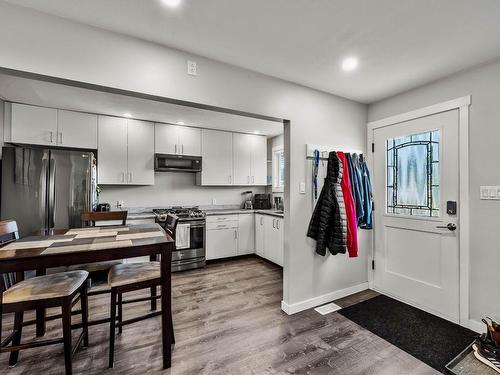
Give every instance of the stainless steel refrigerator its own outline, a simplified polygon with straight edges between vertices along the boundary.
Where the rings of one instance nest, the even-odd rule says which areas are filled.
[[[93,153],[82,151],[47,149],[31,147],[2,147],[2,168],[0,214],[1,220],[10,219],[16,219],[21,237],[37,232],[51,233],[55,229],[81,227],[80,213],[93,209],[96,202],[96,163]]]

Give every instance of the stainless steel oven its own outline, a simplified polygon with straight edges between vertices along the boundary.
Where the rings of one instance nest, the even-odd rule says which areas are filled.
[[[203,212],[194,207],[184,208],[186,207],[174,207],[167,209],[157,209],[153,210],[156,216],[156,222],[163,226],[165,222],[166,214],[170,212],[176,214],[179,218],[176,231],[176,249],[172,254],[172,272],[204,267],[206,265],[205,236],[205,216]]]

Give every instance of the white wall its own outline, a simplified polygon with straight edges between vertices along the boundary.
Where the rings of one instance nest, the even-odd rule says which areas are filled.
[[[203,187],[195,185],[195,174],[189,173],[155,173],[155,184],[151,186],[117,186],[101,185],[102,190],[99,200],[102,203],[106,202],[116,206],[116,200],[124,200],[124,207],[162,207],[176,205],[199,205],[201,206],[212,205],[212,199],[216,199],[216,205],[228,205],[241,204],[243,199],[242,192],[251,190],[255,193],[260,193],[265,191],[265,187]]]
[[[289,136],[291,172],[287,179],[290,191],[285,219],[285,279],[284,302],[293,304],[366,282],[368,245],[365,236],[361,235],[360,257],[356,259],[339,256],[322,257],[315,255],[312,244],[305,237],[311,212],[309,161],[305,159],[305,143],[332,144],[351,149],[365,149],[367,109],[365,105],[239,68],[125,36],[78,24],[8,4],[0,2],[0,38],[3,42],[0,66],[124,89],[262,114],[292,120]],[[195,77],[186,75],[186,62],[188,58],[197,61],[199,75]],[[307,181],[307,195],[299,195],[298,189],[300,181]]]
[[[500,185],[499,145],[500,141],[500,60],[452,76],[382,101],[369,106],[369,120],[371,121],[467,95],[472,94],[472,104],[470,108],[470,218],[471,228],[470,255],[471,289],[470,287],[471,318],[478,321],[485,316],[500,316],[500,274],[499,270],[500,258],[500,233],[498,226],[500,219],[500,201],[479,201],[479,185]]]

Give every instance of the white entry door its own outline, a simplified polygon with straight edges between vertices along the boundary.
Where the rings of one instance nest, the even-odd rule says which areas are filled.
[[[454,322],[459,322],[459,215],[458,211],[459,187],[459,114],[457,109],[380,128],[374,129],[373,188],[374,199],[375,257],[374,284],[375,289]]]

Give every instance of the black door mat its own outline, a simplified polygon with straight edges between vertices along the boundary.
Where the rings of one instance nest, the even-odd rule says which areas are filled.
[[[338,311],[340,314],[408,353],[442,373],[446,373],[446,364],[463,351],[478,336],[475,332],[384,295],[380,295],[370,299]]]

